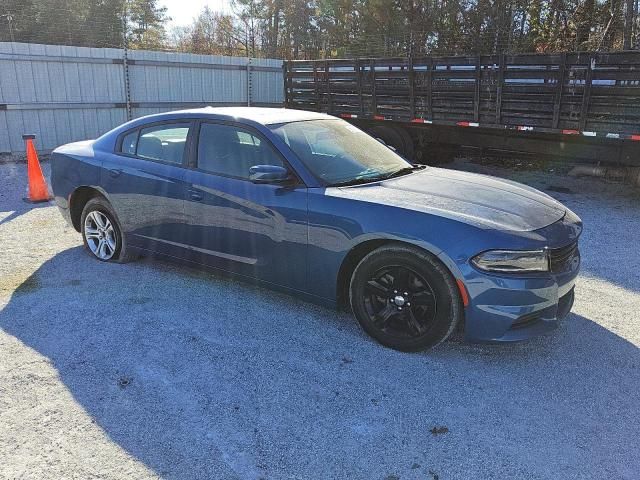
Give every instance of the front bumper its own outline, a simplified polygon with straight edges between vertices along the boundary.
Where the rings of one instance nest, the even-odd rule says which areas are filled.
[[[521,341],[555,329],[561,320],[568,315],[573,304],[575,282],[580,268],[577,261],[570,270],[562,273],[543,276],[517,277],[481,273],[470,267],[465,276],[465,282],[471,301],[465,312],[465,338],[472,342],[506,342]]]

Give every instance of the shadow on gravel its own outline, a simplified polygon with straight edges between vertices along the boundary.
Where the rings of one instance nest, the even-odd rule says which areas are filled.
[[[29,278],[0,313],[0,327],[51,361],[74,398],[114,442],[159,474],[171,478],[436,478],[522,478],[602,478],[640,471],[640,461],[633,453],[637,446],[640,352],[633,344],[584,317],[571,315],[556,333],[524,344],[505,346],[476,346],[452,341],[429,353],[404,354],[379,347],[362,333],[351,317],[254,287],[162,263],[147,262],[119,265],[96,263],[78,247],[56,255]]]
[[[33,204],[23,200],[27,195],[27,177],[26,164],[17,164],[13,163],[3,164],[0,160],[0,225],[8,223],[33,209],[51,206],[55,202],[45,202]],[[47,183],[50,185],[49,175],[48,177],[49,167],[48,163],[42,165],[46,178]],[[13,212],[3,218],[2,214],[8,212]]]
[[[34,209],[48,207],[54,204],[51,202],[46,202],[37,204],[33,204],[23,201],[22,203],[14,202],[13,208],[10,210],[12,213],[0,219],[0,225],[6,224],[27,213]],[[3,213],[0,206],[0,214]]]

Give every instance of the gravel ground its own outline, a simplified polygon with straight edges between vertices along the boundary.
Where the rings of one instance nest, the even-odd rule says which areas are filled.
[[[405,354],[382,348],[368,338],[350,316],[255,287],[162,262],[141,261],[126,265],[104,264],[93,260],[82,250],[80,236],[65,224],[53,205],[32,206],[23,202],[25,164],[0,164],[0,478],[204,478],[251,478],[472,479],[502,478],[596,479],[640,479],[638,440],[640,433],[640,251],[640,194],[627,186],[590,179],[579,180],[537,172],[515,172],[458,161],[452,166],[504,175],[548,190],[584,218],[586,228],[582,239],[583,272],[578,281],[574,311],[555,333],[517,345],[477,346],[454,339],[427,353]]]

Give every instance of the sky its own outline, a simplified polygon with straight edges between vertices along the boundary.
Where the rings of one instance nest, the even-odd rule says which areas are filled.
[[[196,17],[203,8],[208,5],[212,10],[230,13],[232,8],[230,6],[231,0],[160,0],[159,4],[163,4],[167,9],[168,16],[172,18],[170,26],[181,26],[191,24],[194,17]]]

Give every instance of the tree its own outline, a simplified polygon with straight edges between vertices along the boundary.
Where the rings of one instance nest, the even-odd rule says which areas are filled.
[[[89,46],[102,47],[118,47],[122,46],[123,40],[123,22],[124,4],[123,0],[88,0],[88,10],[84,25],[84,43]]]
[[[165,22],[169,20],[166,14],[167,8],[158,6],[158,0],[127,0],[127,18],[129,26],[128,36],[129,44],[132,48],[143,49],[155,49],[165,47],[166,33],[164,27]]]
[[[167,15],[159,0],[0,0],[0,41],[11,40],[12,34],[16,41],[94,46],[122,46],[125,35],[132,48],[160,49],[171,48],[191,52],[291,58],[320,58],[349,56],[416,55],[431,53],[446,54],[488,54],[512,52],[549,52],[583,50],[609,50],[640,48],[638,0],[231,0],[233,15],[227,15],[205,8],[190,26],[175,28],[169,41],[165,31]]]
[[[198,54],[233,55],[246,55],[246,44],[242,42],[241,32],[236,24],[234,17],[217,12],[212,11],[209,7],[205,7],[195,20],[192,26],[183,28],[174,33],[178,35],[177,46],[180,50]]]

